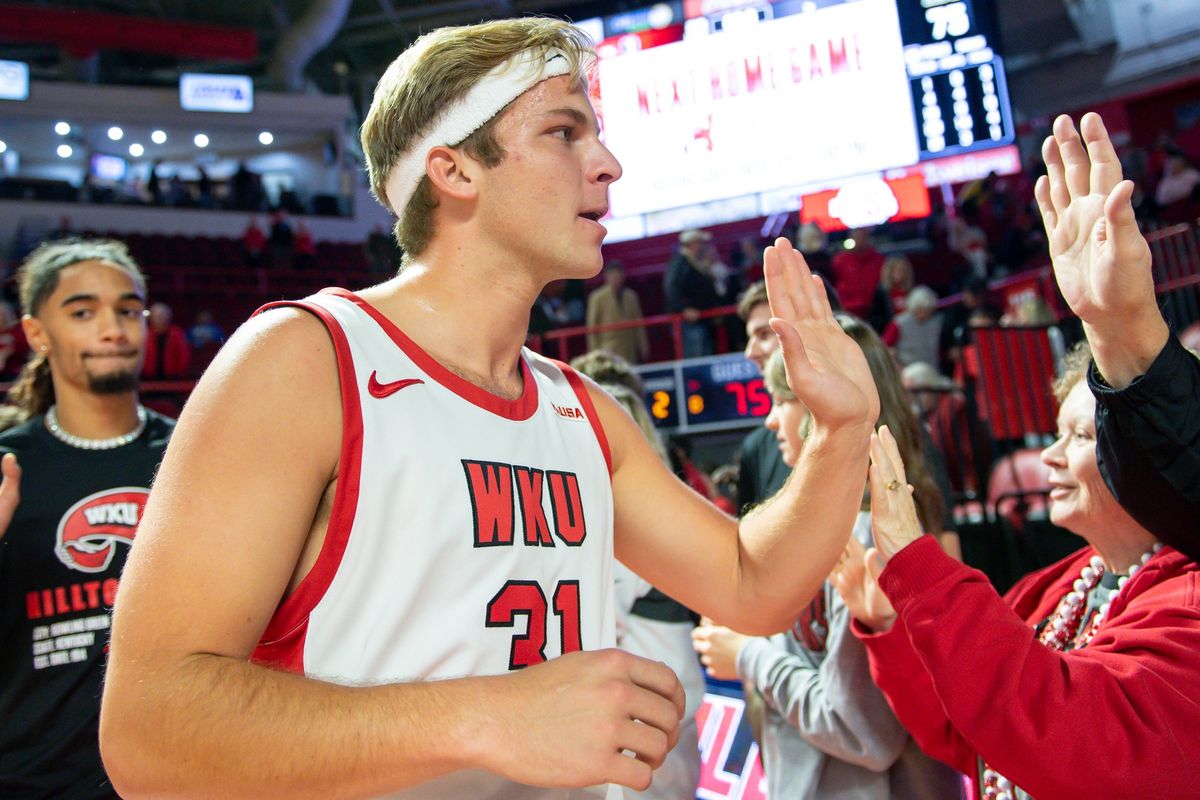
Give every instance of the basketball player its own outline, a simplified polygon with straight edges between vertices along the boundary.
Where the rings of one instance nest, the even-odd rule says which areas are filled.
[[[522,798],[620,797],[619,785],[643,789],[676,739],[684,694],[666,666],[613,650],[612,551],[644,578],[693,609],[741,630],[764,633],[785,628],[828,573],[846,540],[861,497],[868,438],[879,405],[862,353],[834,322],[822,289],[785,242],[765,253],[771,301],[792,380],[818,422],[795,474],[780,495],[738,526],[671,476],[627,415],[595,385],[522,347],[531,304],[549,280],[592,277],[600,268],[608,188],[622,170],[601,142],[583,74],[591,47],[582,32],[559,21],[530,18],[432,32],[403,54],[383,76],[362,133],[374,190],[396,213],[406,266],[396,278],[356,294],[336,289],[254,317],[230,340],[193,393],[163,465],[122,585],[101,721],[101,744],[109,774],[123,796]]]
[[[109,626],[109,613],[127,552],[173,423],[138,405],[137,384],[146,333],[144,278],[122,244],[116,242],[79,241],[44,245],[28,257],[18,272],[24,331],[32,353],[10,395],[27,421],[0,435],[2,480],[0,495],[0,797],[116,798],[101,763],[98,741],[99,700]]]

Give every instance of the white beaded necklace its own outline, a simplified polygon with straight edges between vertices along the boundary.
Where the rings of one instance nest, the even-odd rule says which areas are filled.
[[[1094,555],[1082,569],[1079,578],[1074,581],[1071,590],[1062,599],[1037,637],[1039,642],[1052,649],[1064,652],[1078,632],[1084,618],[1087,596],[1100,581],[1107,567],[1100,555]],[[1108,613],[1112,603],[1122,592],[1130,579],[1160,551],[1163,545],[1156,541],[1129,569],[1128,575],[1119,577],[1116,593],[1100,606],[1087,628],[1076,640],[1075,649],[1083,648],[1092,641]],[[1015,786],[1006,778],[984,762],[982,776],[982,794],[985,800],[1011,800],[1015,795]]]
[[[77,436],[65,430],[59,423],[56,412],[56,406],[52,405],[45,413],[45,424],[50,433],[60,441],[70,446],[86,450],[106,450],[113,449],[126,445],[138,438],[146,428],[148,417],[146,409],[140,404],[136,408],[137,418],[137,426],[131,431],[121,435],[104,439],[90,439]]]

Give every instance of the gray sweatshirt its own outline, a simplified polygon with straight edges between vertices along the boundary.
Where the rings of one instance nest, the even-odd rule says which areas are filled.
[[[770,800],[796,800],[846,798],[861,800],[954,800],[962,797],[962,777],[951,768],[924,755],[901,726],[870,677],[866,649],[849,631],[850,614],[828,581],[823,586],[827,610],[828,630],[825,651],[809,650],[793,632],[749,640],[738,655],[738,674],[762,693],[766,710],[761,744]],[[855,521],[854,536],[865,545],[871,545],[869,512],[861,512]]]

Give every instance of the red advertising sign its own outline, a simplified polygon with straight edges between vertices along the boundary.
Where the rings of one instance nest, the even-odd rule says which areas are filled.
[[[864,177],[851,179],[838,188],[802,196],[800,216],[802,222],[813,222],[826,232],[879,225],[887,222],[926,217],[931,213],[929,193],[922,175],[918,173],[899,178],[887,179]]]

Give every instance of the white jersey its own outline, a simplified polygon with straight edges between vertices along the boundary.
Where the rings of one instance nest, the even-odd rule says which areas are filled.
[[[324,322],[335,345],[342,397],[343,432],[337,485],[325,542],[312,570],[276,610],[253,657],[256,661],[342,684],[374,684],[500,674],[580,649],[597,649],[614,645],[611,466],[607,443],[585,388],[570,368],[527,351],[522,352],[523,394],[513,402],[487,393],[442,367],[378,311],[352,293],[336,289],[290,304],[308,309]],[[419,798],[604,798],[606,790],[543,790],[510,783],[482,771],[456,773],[395,796]]]

